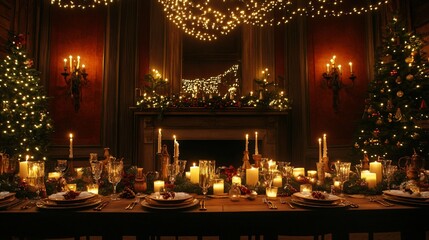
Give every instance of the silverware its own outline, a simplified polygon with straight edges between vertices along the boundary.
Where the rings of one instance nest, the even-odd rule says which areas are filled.
[[[124,208],[127,210],[131,210],[140,202],[140,198],[137,198],[126,207]]]
[[[21,199],[16,202],[8,206],[6,209],[10,209],[16,206],[20,205],[26,201],[28,200],[25,199]]]
[[[104,201],[99,204],[99,205],[94,208],[95,211],[100,211],[106,206],[110,203],[109,202],[108,200],[106,201]]]
[[[271,209],[277,209],[277,207],[272,201],[268,201],[268,202],[271,206]]]
[[[34,200],[30,201],[24,205],[22,207],[21,205],[21,210],[24,210],[29,209],[35,206],[36,206],[36,201],[32,201]]]
[[[204,211],[208,209],[205,207],[205,200],[201,200],[200,205],[200,209],[198,210]]]
[[[395,205],[393,204],[389,203],[383,200],[379,199],[375,197],[369,197],[369,201],[372,202],[376,202],[386,207],[390,207]]]

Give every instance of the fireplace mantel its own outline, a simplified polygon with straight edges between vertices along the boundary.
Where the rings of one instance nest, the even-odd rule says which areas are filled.
[[[243,109],[211,110],[203,108],[189,108],[185,110],[180,109],[176,110],[170,110],[162,112],[156,110],[152,111],[134,111],[134,159],[138,166],[142,166],[147,171],[156,170],[155,156],[157,148],[157,137],[158,129],[162,128],[163,141],[172,139],[173,134],[178,136],[179,140],[244,140],[245,133],[249,133],[249,141],[253,140],[252,135],[256,130],[258,133],[258,139],[262,141],[261,152],[262,156],[285,161],[286,151],[286,130],[287,112],[273,111],[264,111],[256,109]],[[254,153],[250,151],[250,155]]]

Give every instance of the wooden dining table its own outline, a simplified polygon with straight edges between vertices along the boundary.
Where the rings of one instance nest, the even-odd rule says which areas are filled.
[[[159,236],[219,236],[219,239],[238,239],[242,236],[263,236],[263,239],[275,239],[279,236],[316,236],[331,234],[333,239],[348,239],[350,233],[400,232],[402,240],[424,240],[429,229],[428,219],[429,215],[429,208],[396,204],[388,207],[369,200],[368,196],[353,197],[345,196],[345,200],[358,205],[354,208],[348,207],[305,207],[295,205],[293,209],[289,204],[291,197],[278,198],[272,201],[278,207],[274,209],[268,207],[263,200],[265,196],[259,195],[255,199],[241,198],[237,201],[232,201],[228,198],[211,198],[207,196],[205,200],[206,210],[200,210],[199,204],[185,209],[153,209],[144,206],[144,200],[131,210],[124,209],[135,199],[124,199],[112,201],[100,211],[94,211],[93,207],[79,210],[59,209],[41,209],[36,206],[25,209],[21,209],[20,205],[0,211],[0,233],[3,239],[33,237],[48,238],[88,236],[101,236],[105,239],[120,239],[124,236],[134,236],[138,239],[155,239]],[[200,201],[203,196],[193,196]]]

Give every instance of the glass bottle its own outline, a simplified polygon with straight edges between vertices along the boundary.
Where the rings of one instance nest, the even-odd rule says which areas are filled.
[[[239,201],[239,200],[241,196],[241,192],[239,187],[237,183],[234,183],[231,187],[229,191],[229,197],[231,201]]]

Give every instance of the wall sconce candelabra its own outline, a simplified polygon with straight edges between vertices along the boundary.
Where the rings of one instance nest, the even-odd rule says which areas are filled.
[[[336,65],[335,60],[336,58],[335,54],[331,60],[330,58],[330,63],[326,64],[326,72],[322,73],[324,86],[326,86],[333,91],[333,107],[335,112],[338,112],[340,100],[339,95],[340,90],[344,88],[350,88],[354,86],[354,81],[356,77],[353,72],[353,63],[349,62],[350,75],[348,78],[351,80],[351,84],[346,84],[342,82],[342,78],[343,70],[341,66],[342,65]]]
[[[61,74],[64,78],[65,82],[67,86],[67,94],[72,98],[75,111],[78,111],[80,107],[80,103],[82,100],[82,88],[88,84],[87,76],[89,75],[86,72],[85,65],[80,63],[80,56],[77,56],[77,59],[73,59],[73,55],[69,55],[69,64],[67,64],[67,58],[64,59],[64,70]]]

